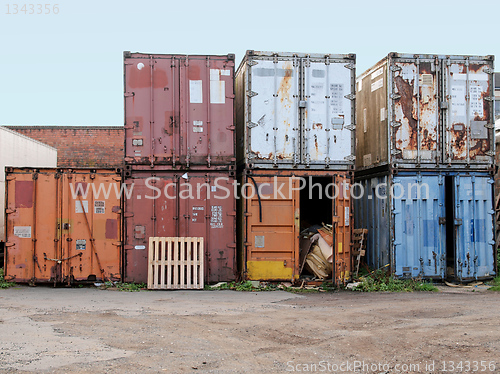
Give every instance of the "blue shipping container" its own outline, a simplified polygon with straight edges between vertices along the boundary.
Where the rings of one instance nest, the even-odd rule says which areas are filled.
[[[399,277],[417,277],[439,279],[453,278],[462,281],[495,277],[493,186],[494,181],[490,174],[475,172],[415,172],[409,173],[401,172],[395,175],[386,174],[357,180],[353,188],[355,227],[369,229],[366,258],[369,266],[377,269],[389,264],[393,273]]]

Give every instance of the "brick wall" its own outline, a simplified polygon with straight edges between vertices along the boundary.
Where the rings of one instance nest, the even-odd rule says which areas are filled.
[[[56,148],[58,152],[58,167],[122,167],[124,156],[124,130],[123,126],[102,127],[98,126],[89,127],[77,126],[5,126],[24,135],[49,145]]]

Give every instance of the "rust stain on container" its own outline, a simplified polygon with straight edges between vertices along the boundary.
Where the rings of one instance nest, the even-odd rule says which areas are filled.
[[[61,169],[38,169],[20,168],[7,171],[8,180],[6,184],[7,208],[11,213],[7,215],[6,228],[5,277],[18,282],[64,282],[69,284],[74,281],[92,280],[121,280],[121,244],[118,240],[121,236],[121,210],[115,208],[120,206],[120,197],[114,194],[113,184],[117,183],[119,188],[120,174],[113,170]],[[112,191],[106,198],[102,190],[98,194],[99,188]],[[26,195],[31,189],[31,197]],[[30,199],[33,204],[25,204]],[[25,188],[31,184],[33,188]]]

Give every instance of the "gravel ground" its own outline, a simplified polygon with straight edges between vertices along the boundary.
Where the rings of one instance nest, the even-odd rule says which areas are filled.
[[[406,373],[466,372],[469,364],[469,372],[500,372],[500,293],[484,292],[484,288],[472,289],[457,289],[442,287],[438,293],[375,293],[341,292],[298,295],[280,291],[268,292],[206,291],[158,291],[124,292],[86,288],[22,287],[0,290],[0,373],[205,373],[323,372]]]

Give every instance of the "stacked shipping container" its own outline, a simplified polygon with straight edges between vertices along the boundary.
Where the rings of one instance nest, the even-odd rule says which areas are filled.
[[[456,278],[462,280],[489,277],[495,275],[493,209],[494,134],[493,81],[493,56],[455,56],[421,55],[391,53],[372,68],[361,75],[357,81],[357,112],[358,120],[356,166],[355,208],[356,226],[370,229],[367,251],[369,265],[378,268],[389,264],[396,275],[401,277]]]
[[[125,117],[125,158],[126,166],[124,182],[132,192],[124,201],[125,213],[125,281],[147,282],[147,247],[150,236],[204,237],[206,257],[205,262],[206,282],[231,281],[236,278],[235,236],[236,206],[233,184],[235,177],[235,136],[233,118],[234,84],[234,55],[216,56],[159,55],[124,52]]]
[[[238,180],[242,188],[239,194],[250,197],[238,201],[238,249],[244,277],[255,280],[297,280],[300,274],[302,261],[299,251],[300,232],[316,224],[332,224],[334,228],[334,276],[336,281],[344,281],[350,277],[350,242],[351,216],[349,191],[354,163],[354,141],[355,117],[354,102],[355,78],[355,55],[280,53],[248,51],[236,73],[236,113]],[[339,189],[343,193],[332,199],[325,197],[327,187]],[[307,193],[314,184],[317,189],[311,194]]]

